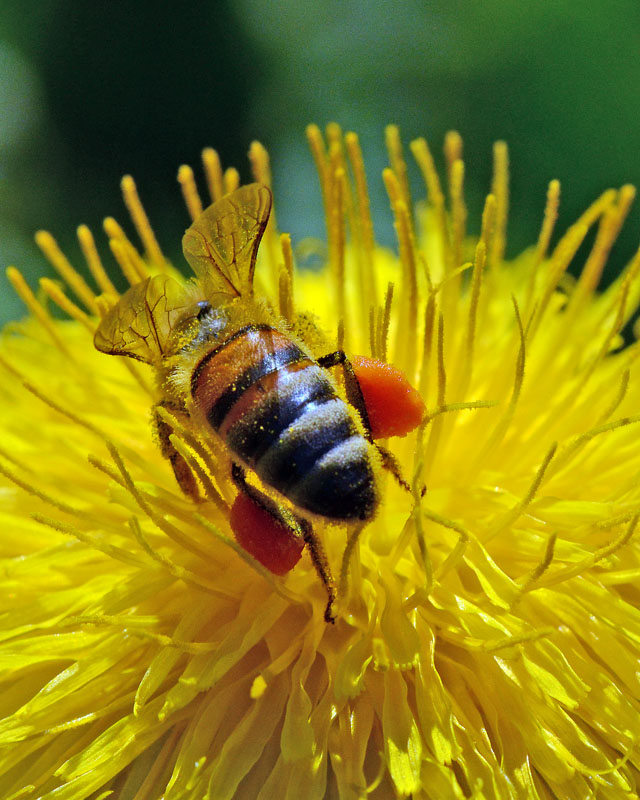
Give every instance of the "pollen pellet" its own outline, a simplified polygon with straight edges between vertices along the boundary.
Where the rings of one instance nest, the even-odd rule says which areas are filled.
[[[363,395],[373,438],[385,438],[391,436],[404,436],[419,425],[425,414],[425,404],[419,393],[410,383],[404,372],[390,364],[362,356],[354,356],[352,360],[353,368],[360,385]]]

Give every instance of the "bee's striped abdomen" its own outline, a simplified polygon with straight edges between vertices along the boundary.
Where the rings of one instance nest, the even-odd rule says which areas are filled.
[[[250,326],[239,331],[208,354],[197,367],[192,378],[192,394],[196,404],[233,453],[266,483],[279,491],[301,508],[334,519],[367,519],[372,515],[376,502],[374,478],[369,453],[370,445],[359,431],[348,409],[324,371],[285,335],[267,326]]]

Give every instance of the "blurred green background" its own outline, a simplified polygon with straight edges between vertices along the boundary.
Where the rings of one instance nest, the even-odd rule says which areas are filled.
[[[439,156],[445,131],[455,127],[464,137],[470,227],[473,231],[490,178],[492,141],[501,137],[510,143],[512,184],[508,253],[512,255],[537,237],[548,179],[560,178],[563,188],[559,231],[566,227],[603,188],[640,180],[640,3],[636,0],[582,3],[572,0],[549,3],[518,1],[350,2],[299,0],[152,3],[147,0],[100,4],[77,0],[3,0],[0,4],[0,263],[19,265],[34,287],[38,275],[52,273],[32,241],[34,229],[51,229],[75,265],[81,264],[74,229],[86,222],[98,237],[105,215],[125,221],[118,178],[131,171],[164,250],[177,261],[180,236],[188,222],[174,176],[183,161],[197,167],[203,145],[217,148],[225,166],[235,165],[248,180],[247,147],[256,137],[271,150],[281,229],[291,231],[295,240],[323,234],[319,189],[304,137],[305,124],[333,121],[359,133],[365,155],[379,239],[393,245],[393,232],[380,173],[385,164],[384,125],[397,122],[406,141],[423,134]],[[635,251],[640,237],[640,215],[635,207],[611,258],[610,271],[619,270]],[[0,322],[22,314],[21,307],[3,277],[0,292]],[[412,177],[418,197],[423,191],[415,168]],[[109,260],[104,238],[100,238],[101,253]]]

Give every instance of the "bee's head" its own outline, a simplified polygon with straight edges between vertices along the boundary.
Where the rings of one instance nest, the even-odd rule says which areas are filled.
[[[184,315],[172,331],[170,352],[166,355],[176,355],[196,348],[206,341],[215,341],[226,326],[228,321],[227,317],[223,310],[213,305],[208,300],[202,300],[195,303]]]

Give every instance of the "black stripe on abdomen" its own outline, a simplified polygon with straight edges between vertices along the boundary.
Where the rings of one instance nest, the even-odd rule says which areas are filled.
[[[215,401],[207,414],[207,419],[214,429],[219,429],[228,413],[245,392],[262,378],[288,365],[308,359],[304,354],[295,344],[291,343],[272,352],[267,352],[260,362],[246,369]]]
[[[369,455],[370,445],[362,435],[356,435],[338,443],[313,465],[305,477],[287,492],[287,497],[295,504],[316,514],[339,520],[368,520],[373,516],[377,503],[376,483]]]
[[[310,363],[305,369],[294,371],[282,370],[278,373],[276,382],[263,394],[256,393],[255,403],[227,430],[225,437],[226,444],[246,462],[252,469],[272,447],[277,446],[280,435],[302,415],[331,401],[336,398],[335,390],[321,368]]]
[[[280,436],[267,450],[255,466],[255,471],[265,482],[287,495],[290,489],[302,480],[315,466],[318,461],[341,442],[357,434],[356,426],[351,418],[343,401],[337,397],[320,405],[314,404],[306,407],[301,415],[284,430]]]

